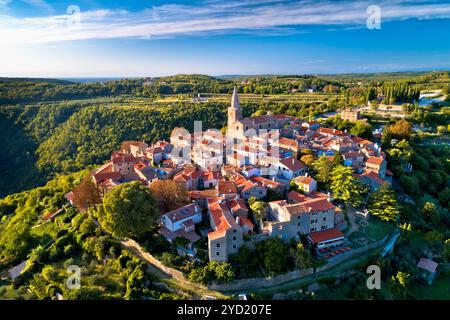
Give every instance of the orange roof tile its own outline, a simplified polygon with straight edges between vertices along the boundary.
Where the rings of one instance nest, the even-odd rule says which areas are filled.
[[[334,229],[324,230],[325,231],[312,232],[309,236],[309,237],[313,242],[314,243],[319,243],[324,241],[342,238],[345,237],[343,233],[337,229],[333,228]]]

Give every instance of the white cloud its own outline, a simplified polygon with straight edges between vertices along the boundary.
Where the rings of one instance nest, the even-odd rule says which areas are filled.
[[[25,44],[97,39],[168,37],[190,34],[203,34],[249,32],[266,32],[270,30],[280,34],[284,28],[292,32],[292,26],[326,25],[335,28],[364,27],[367,16],[366,9],[373,1],[338,1],[287,1],[267,0],[259,1],[251,0],[243,1],[233,0],[225,3],[214,0],[205,2],[201,5],[189,5],[167,4],[146,9],[139,12],[130,12],[122,10],[100,10],[81,12],[81,29],[68,29],[67,24],[68,14],[60,15],[20,19],[4,15],[0,17],[0,34],[3,44]],[[450,4],[432,1],[398,1],[378,1],[382,14],[382,21],[386,21],[416,18],[421,19],[450,18]],[[44,6],[46,2],[42,0],[23,0]],[[8,2],[8,0],[0,0],[0,5]]]
[[[43,9],[47,11],[53,12],[54,10],[52,6],[50,4],[43,0],[20,0],[23,2],[27,4],[38,8]]]

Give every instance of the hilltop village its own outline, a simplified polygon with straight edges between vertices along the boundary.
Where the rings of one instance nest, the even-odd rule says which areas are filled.
[[[391,183],[392,174],[386,167],[385,155],[377,143],[338,130],[321,127],[317,122],[306,122],[298,118],[282,114],[270,114],[244,118],[237,93],[235,88],[228,111],[228,123],[226,137],[214,129],[187,135],[180,127],[173,131],[170,141],[158,141],[151,145],[141,141],[125,141],[120,150],[112,153],[111,160],[92,173],[93,181],[103,195],[119,184],[137,180],[149,186],[156,181],[170,179],[187,190],[190,204],[181,207],[169,212],[161,212],[159,233],[171,242],[180,237],[188,241],[183,251],[195,257],[194,243],[207,236],[209,261],[227,261],[230,255],[236,253],[244,243],[275,237],[285,240],[307,235],[307,241],[315,248],[317,256],[327,259],[352,249],[341,232],[347,226],[341,209],[334,204],[330,193],[317,189],[318,183],[309,173],[309,167],[299,159],[303,150],[311,150],[316,157],[325,156],[332,160],[336,152],[341,155],[345,166],[352,166],[356,175],[372,192],[385,183]],[[249,208],[252,202],[260,199],[266,200],[268,205],[263,213],[264,219],[251,214]],[[359,119],[358,111],[344,110],[341,116],[351,119]],[[201,223],[209,225],[209,229],[196,230],[196,225]],[[180,150],[190,151],[190,158],[180,156]],[[254,136],[246,134],[250,130]]]

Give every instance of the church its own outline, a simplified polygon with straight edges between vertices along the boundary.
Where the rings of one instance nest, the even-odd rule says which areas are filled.
[[[234,139],[235,144],[239,144],[239,141],[243,141],[245,138],[245,134],[247,131],[252,129],[259,135],[260,130],[264,129],[268,131],[275,129],[281,129],[294,118],[283,114],[275,115],[270,114],[259,116],[243,118],[243,114],[242,109],[239,103],[239,99],[236,86],[234,88],[230,105],[228,109],[227,137]]]

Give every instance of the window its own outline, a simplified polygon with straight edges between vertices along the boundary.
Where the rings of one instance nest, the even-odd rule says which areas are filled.
[[[233,249],[236,249],[236,245],[233,245]]]
[[[297,226],[301,227],[299,226],[301,225],[300,222],[299,223],[298,221]]]
[[[217,256],[221,255],[220,254],[217,250],[216,255]]]
[[[220,248],[220,243],[217,243],[216,246],[218,248]]]
[[[325,216],[323,219],[324,222],[327,220]]]
[[[237,239],[235,235],[233,238],[233,241],[237,241],[235,240]]]
[[[236,230],[233,230],[233,233],[236,233]]]

